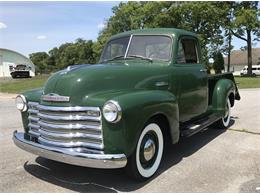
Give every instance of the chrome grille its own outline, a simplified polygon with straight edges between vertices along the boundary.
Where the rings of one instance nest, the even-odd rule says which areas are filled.
[[[29,134],[38,138],[38,142],[45,145],[50,145],[58,147],[85,149],[102,152],[104,148],[102,130],[100,109],[97,107],[59,107],[47,106],[41,105],[35,102],[28,102],[29,124]]]

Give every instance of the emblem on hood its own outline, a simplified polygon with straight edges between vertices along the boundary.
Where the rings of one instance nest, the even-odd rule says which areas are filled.
[[[53,93],[48,93],[50,94],[43,95],[41,96],[42,100],[46,101],[59,102],[69,102],[70,98],[69,96],[61,96],[57,94]]]

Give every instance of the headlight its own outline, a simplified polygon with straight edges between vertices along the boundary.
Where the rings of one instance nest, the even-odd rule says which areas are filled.
[[[22,112],[26,111],[27,109],[27,105],[25,96],[21,95],[18,95],[16,98],[16,105],[17,109],[21,111]]]
[[[103,115],[105,119],[109,122],[115,123],[119,121],[121,119],[122,113],[121,108],[117,102],[112,100],[110,100],[106,102],[103,107]]]

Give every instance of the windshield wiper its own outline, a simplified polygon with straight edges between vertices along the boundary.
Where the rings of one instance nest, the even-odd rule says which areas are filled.
[[[127,58],[129,57],[132,58],[139,58],[144,60],[148,60],[149,62],[153,62],[153,59],[151,58],[139,55],[128,55]]]
[[[107,62],[112,61],[117,59],[124,58],[124,55],[120,55],[116,56],[110,59],[102,61],[103,62]]]

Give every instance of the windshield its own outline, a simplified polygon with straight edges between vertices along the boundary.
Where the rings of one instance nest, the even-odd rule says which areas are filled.
[[[126,37],[116,39],[109,41],[107,45],[105,47],[101,57],[101,61],[108,61],[117,57],[124,57],[128,44],[130,37],[130,36]]]
[[[136,58],[146,60],[152,61],[153,60],[166,61],[170,61],[171,55],[171,51],[172,41],[170,37],[161,35],[134,35],[131,40],[130,38],[129,36],[109,41],[102,54],[101,59],[102,62],[118,59],[130,59]],[[127,53],[126,58],[124,58],[126,51]],[[127,46],[129,45],[128,51],[127,50]],[[129,41],[131,41],[130,44],[129,43]]]

